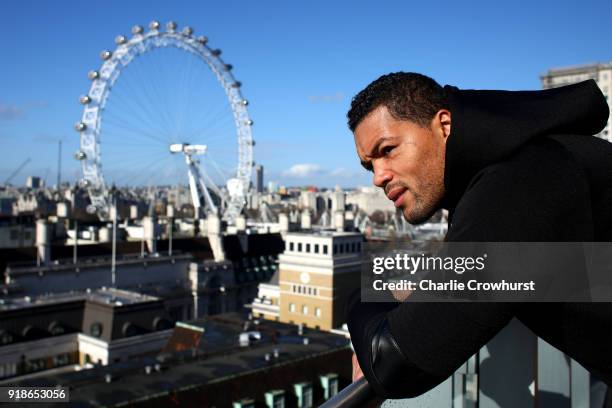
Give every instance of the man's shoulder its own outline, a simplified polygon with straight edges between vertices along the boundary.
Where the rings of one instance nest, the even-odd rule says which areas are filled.
[[[540,193],[547,182],[560,189],[566,188],[571,189],[572,185],[561,181],[566,177],[577,182],[585,176],[584,169],[580,166],[573,153],[560,143],[553,139],[547,138],[540,138],[524,145],[507,158],[484,168],[472,179],[466,192],[483,187],[483,183],[492,183],[497,186],[499,182],[507,183],[501,191],[510,189],[523,190],[536,185]],[[493,192],[498,189],[491,189],[491,185],[486,186]]]
[[[449,236],[462,240],[519,241],[532,240],[536,241],[554,238],[559,225],[585,211],[588,207],[589,193],[587,177],[571,152],[558,142],[547,138],[541,138],[524,146],[508,158],[483,169],[473,178],[455,210]]]

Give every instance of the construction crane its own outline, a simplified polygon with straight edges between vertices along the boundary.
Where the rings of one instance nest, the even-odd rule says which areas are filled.
[[[7,185],[8,185],[13,178],[31,161],[31,158],[28,158],[18,166],[9,176],[5,181],[4,184]]]

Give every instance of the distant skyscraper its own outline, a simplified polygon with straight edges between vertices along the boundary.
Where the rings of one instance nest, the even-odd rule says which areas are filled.
[[[33,176],[29,176],[26,180],[26,187],[34,189],[41,188],[42,186],[42,182],[40,177]]]
[[[255,167],[256,173],[256,191],[261,194],[264,190],[264,169],[262,165],[258,165]]]
[[[273,181],[269,181],[268,184],[268,192],[271,193],[276,192],[277,190],[277,183]]]
[[[612,95],[612,63],[608,63],[601,63],[566,67],[562,68],[555,68],[551,69],[546,73],[540,77],[544,89],[548,89],[571,84],[591,79],[595,80],[605,97],[611,110],[612,106],[610,99],[610,95]],[[596,136],[612,141],[612,134],[610,134],[612,127],[612,119],[608,118],[608,122],[605,128]]]

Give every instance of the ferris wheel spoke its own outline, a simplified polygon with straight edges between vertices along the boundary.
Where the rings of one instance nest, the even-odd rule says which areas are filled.
[[[222,170],[222,167],[228,168],[225,166],[220,166],[217,162],[217,160],[214,160],[209,158],[206,163],[210,163],[212,168],[214,169],[224,182],[225,182],[231,177],[226,171]]]
[[[110,115],[127,126],[133,126],[136,128],[138,125],[147,127],[154,123],[147,114],[140,108],[137,109],[136,106],[141,106],[138,102],[130,104],[124,103],[125,106],[119,106],[107,111],[106,115]],[[126,96],[120,100],[131,100]],[[168,134],[168,130],[163,130],[162,133]]]
[[[138,88],[143,90],[144,99],[146,101],[143,107],[149,114],[152,121],[158,121],[161,119],[164,124],[165,129],[168,136],[168,143],[171,139],[171,121],[165,121],[164,119],[167,115],[163,114],[167,111],[167,101],[163,100],[158,100],[153,92],[153,84],[158,82],[153,78],[146,80],[146,74],[141,72],[140,67],[138,67],[140,72],[137,73]]]
[[[132,126],[130,126],[127,122],[123,121],[117,119],[111,115],[111,121],[106,121],[114,127],[118,128],[122,130],[138,136],[145,137],[151,140],[164,145],[167,146],[169,145],[168,141],[143,129],[136,128]]]
[[[132,166],[131,168],[127,168],[128,172],[132,176],[127,180],[132,184],[136,182],[143,183],[150,185],[149,181],[154,178],[159,179],[159,170],[150,170],[153,169],[162,167],[164,163],[167,159],[157,157],[152,159],[142,166]]]
[[[190,95],[191,89],[188,82],[188,78],[191,72],[193,58],[188,58],[188,63],[186,69],[182,71],[181,76],[181,95],[179,95],[178,105],[180,108],[178,113],[177,128],[177,136],[182,133],[184,114],[189,105],[188,103],[190,99],[189,97]]]
[[[163,79],[166,75],[161,73],[160,64],[155,61],[151,61],[147,66],[151,66],[155,74],[154,76],[155,80],[151,81],[151,88],[154,94],[155,100],[159,102],[158,107],[159,117],[164,123],[169,136],[171,127],[172,120],[168,112],[167,104],[168,100],[168,86],[161,86],[164,82]],[[152,53],[144,54],[144,55],[148,60],[152,59]],[[172,141],[177,143],[178,139],[173,138]]]
[[[199,135],[206,134],[212,134],[221,133],[216,130],[222,130],[227,127],[228,128],[232,127],[234,123],[233,122],[233,118],[227,117],[225,118],[219,119],[215,122],[207,121],[203,127],[197,129],[191,133],[193,138],[202,137]],[[235,133],[235,127],[234,130],[234,135]]]
[[[132,72],[128,78],[121,84],[125,89],[126,93],[121,100],[125,102],[125,108],[128,110],[144,123],[152,123],[159,122],[159,116],[149,107],[151,100],[149,96],[141,94],[146,93],[147,87],[142,78],[141,74],[139,75]],[[166,134],[168,134],[168,129],[164,129]],[[139,65],[136,65],[135,69],[139,69]],[[163,123],[160,124],[165,127]],[[131,101],[133,103],[127,103]]]

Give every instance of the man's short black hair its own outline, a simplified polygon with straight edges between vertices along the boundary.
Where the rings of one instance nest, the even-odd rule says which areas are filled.
[[[448,104],[446,94],[443,88],[433,79],[424,75],[416,73],[397,72],[383,75],[371,83],[352,99],[351,107],[347,115],[349,128],[353,132],[362,120],[371,112],[380,106],[385,106],[393,117],[399,120],[408,120],[416,123],[423,127],[429,127],[431,120],[440,109],[448,109]]]

